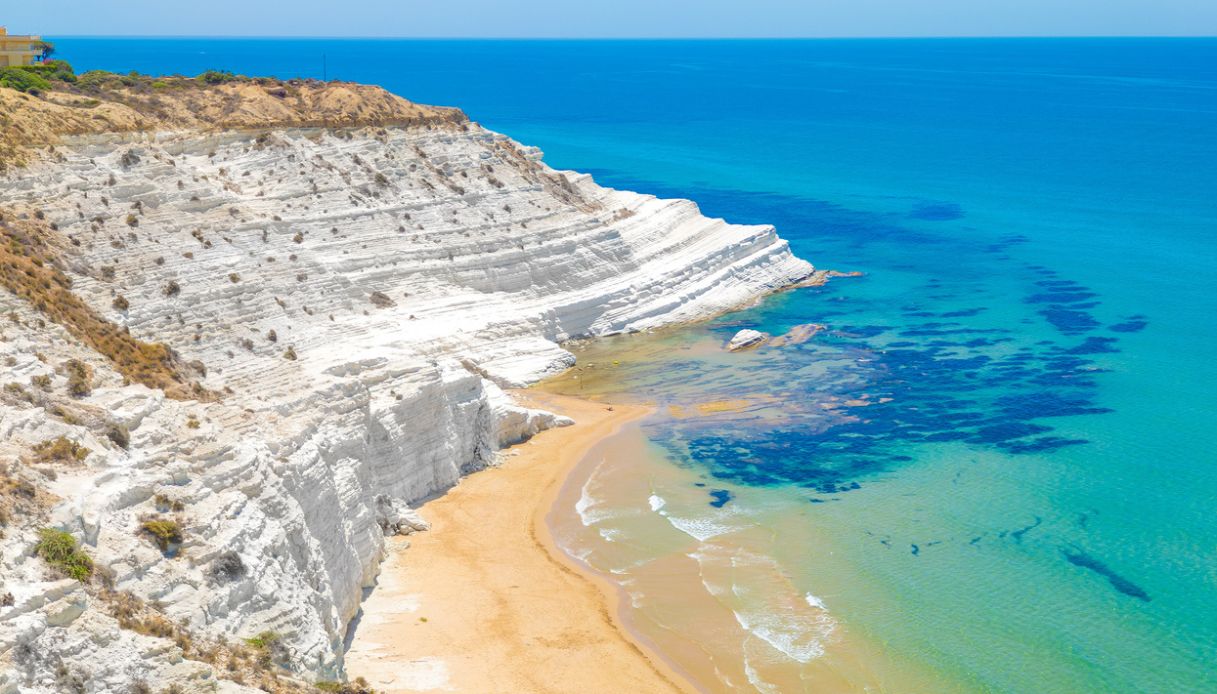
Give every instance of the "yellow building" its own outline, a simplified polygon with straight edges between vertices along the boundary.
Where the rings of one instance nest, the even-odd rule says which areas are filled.
[[[9,35],[5,27],[0,26],[0,67],[28,65],[34,64],[42,56],[42,48],[39,44],[41,40],[41,36],[23,35]]]

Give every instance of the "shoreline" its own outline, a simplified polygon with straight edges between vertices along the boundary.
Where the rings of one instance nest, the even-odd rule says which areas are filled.
[[[419,507],[420,514],[433,525],[430,531],[389,539],[377,584],[367,596],[345,660],[350,677],[362,676],[380,692],[447,691],[613,692],[628,691],[696,692],[695,686],[627,627],[622,618],[621,588],[578,563],[556,544],[546,519],[569,478],[594,447],[650,412],[650,407],[604,403],[535,391],[515,391],[517,400],[575,418],[574,426],[549,430],[506,450],[502,464],[463,478],[460,484]]]

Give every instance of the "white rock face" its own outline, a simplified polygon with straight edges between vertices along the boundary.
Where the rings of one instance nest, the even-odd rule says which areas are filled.
[[[75,534],[100,565],[114,571],[116,588],[156,601],[200,633],[245,637],[270,629],[284,636],[299,671],[331,677],[341,671],[344,636],[359,609],[362,589],[374,584],[385,534],[425,528],[409,505],[457,483],[461,475],[494,464],[497,449],[569,420],[516,405],[501,388],[525,385],[574,363],[559,342],[703,318],[750,302],[813,273],[768,226],[739,226],[701,216],[695,204],[600,188],[587,175],[552,171],[539,162],[539,153],[473,125],[467,130],[279,131],[267,134],[158,133],[136,140],[79,140],[0,180],[0,208],[41,210],[64,236],[75,292],[96,310],[144,341],[163,342],[206,367],[205,387],[231,393],[211,403],[175,401],[140,385],[127,385],[106,361],[8,292],[0,293],[0,316],[14,312],[22,327],[6,326],[0,348],[0,382],[30,383],[31,376],[51,375],[51,393],[63,394],[66,380],[53,366],[73,357],[94,368],[94,392],[70,405],[114,418],[131,429],[130,447],[125,451],[85,424],[71,424],[23,401],[0,399],[0,458],[22,455],[30,445],[64,434],[93,450],[82,468],[64,468],[44,484],[60,498],[51,521]],[[195,682],[206,666],[176,658],[169,642],[120,630],[75,583],[52,577],[31,553],[37,522],[11,526],[0,544],[0,593],[13,592],[16,605],[0,608],[0,691],[61,691],[54,667],[59,657],[86,673],[100,692],[130,680]],[[142,516],[180,516],[186,531],[179,557],[169,559],[137,531]],[[181,513],[157,512],[156,494],[183,502]],[[217,575],[235,556],[241,570]],[[124,312],[112,305],[119,294],[130,303]],[[166,297],[170,280],[181,292]]]
[[[762,345],[769,339],[769,335],[765,333],[750,329],[742,329],[736,333],[726,345],[726,349],[730,351],[738,351],[755,347]]]

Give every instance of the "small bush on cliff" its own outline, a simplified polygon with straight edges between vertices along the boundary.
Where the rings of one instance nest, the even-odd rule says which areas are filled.
[[[280,634],[273,631],[264,631],[253,637],[245,639],[245,643],[257,652],[257,662],[263,667],[268,667],[277,660],[282,660],[286,654],[282,644]]]
[[[153,500],[158,512],[166,513],[172,511],[177,512],[181,512],[185,510],[185,504],[179,499],[173,498],[166,494],[162,493],[154,496]]]
[[[63,436],[38,443],[32,448],[36,462],[45,464],[54,463],[82,463],[90,453],[90,449],[79,444]]]
[[[79,581],[85,582],[92,576],[94,568],[92,559],[79,548],[76,540],[71,534],[51,528],[44,528],[39,531],[39,540],[34,549],[35,553],[50,565],[66,575]]]
[[[184,540],[181,526],[176,520],[148,519],[141,523],[140,530],[145,534],[165,553],[169,552],[172,546],[179,544]]]
[[[378,307],[383,308],[394,306],[395,302],[387,295],[379,291],[372,291],[369,296],[369,301]]]
[[[268,648],[279,640],[280,635],[273,631],[264,631],[253,637],[244,640],[250,647],[261,650]]]
[[[63,368],[68,377],[68,392],[75,397],[83,397],[92,393],[91,383],[92,379],[92,369],[86,364],[76,359],[70,359],[63,363]]]
[[[207,575],[217,584],[232,581],[244,575],[245,567],[237,552],[228,551],[218,557],[213,561]]]

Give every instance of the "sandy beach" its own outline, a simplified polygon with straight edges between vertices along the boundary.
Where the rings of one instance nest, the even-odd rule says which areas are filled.
[[[678,692],[694,690],[674,670],[645,650],[619,623],[617,589],[606,581],[580,571],[552,541],[544,520],[566,476],[596,443],[647,413],[647,407],[605,404],[531,391],[516,394],[538,406],[573,417],[576,425],[549,431],[510,449],[503,465],[468,476],[457,487],[419,507],[420,513],[433,525],[430,531],[391,540],[377,586],[363,604],[364,613],[346,658],[349,675],[365,677],[376,689],[388,692],[439,691],[492,692]]]

